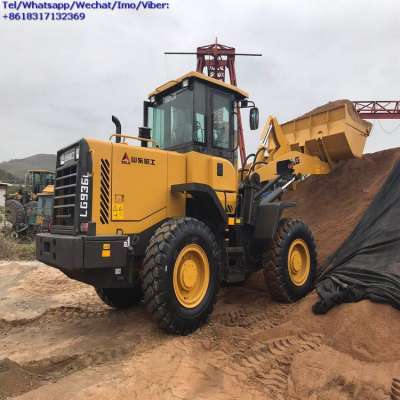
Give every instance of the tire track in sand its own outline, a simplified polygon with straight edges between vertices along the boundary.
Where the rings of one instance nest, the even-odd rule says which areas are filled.
[[[296,355],[307,351],[318,349],[322,343],[322,335],[306,333],[300,333],[293,335],[287,336],[272,340],[264,343],[256,341],[242,340],[238,339],[235,344],[236,351],[231,355],[232,359],[228,364],[225,369],[228,374],[236,377],[240,380],[254,386],[264,394],[278,400],[283,400],[288,398],[288,383],[290,367]]]

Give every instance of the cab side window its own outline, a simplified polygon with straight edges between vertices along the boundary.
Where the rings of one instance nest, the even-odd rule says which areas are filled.
[[[232,103],[231,97],[223,94],[217,93],[213,93],[212,106],[212,134],[213,146],[218,148],[227,149],[231,149],[230,136],[230,126],[231,122],[230,119]]]

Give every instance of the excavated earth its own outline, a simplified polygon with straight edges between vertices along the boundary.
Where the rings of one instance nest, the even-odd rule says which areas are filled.
[[[393,379],[400,376],[400,313],[388,305],[376,304],[366,301],[338,306],[325,316],[314,316],[310,309],[316,298],[315,292],[296,304],[278,304],[270,299],[260,272],[251,277],[243,287],[222,288],[216,308],[209,323],[190,336],[174,337],[160,332],[141,305],[127,311],[115,311],[102,304],[97,298],[92,288],[70,280],[56,270],[37,263],[1,262],[0,267],[0,399],[10,398],[44,400],[94,399],[99,400],[142,399],[279,399],[306,400],[389,399]],[[297,201],[298,207],[292,213],[303,218],[313,229],[319,249],[320,264],[346,238],[374,196],[400,154],[400,148],[341,163],[329,176],[311,177],[286,197]]]

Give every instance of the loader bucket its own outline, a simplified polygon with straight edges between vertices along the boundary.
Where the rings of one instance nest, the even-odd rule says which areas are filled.
[[[362,156],[366,140],[372,128],[372,124],[359,117],[351,101],[347,100],[339,100],[319,107],[304,115],[281,125],[284,133],[290,145],[291,150],[297,151],[314,156],[318,156],[322,161],[337,161]]]

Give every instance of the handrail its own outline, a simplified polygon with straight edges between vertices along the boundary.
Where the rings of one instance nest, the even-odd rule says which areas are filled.
[[[153,146],[156,147],[157,147],[157,143],[154,140],[146,138],[142,138],[140,137],[127,135],[121,134],[117,134],[113,133],[115,134],[110,135],[109,140],[110,140],[114,137],[118,137],[116,136],[126,139],[126,138],[131,139],[137,140],[139,141],[150,142],[155,145]],[[125,144],[125,139],[124,142]]]

